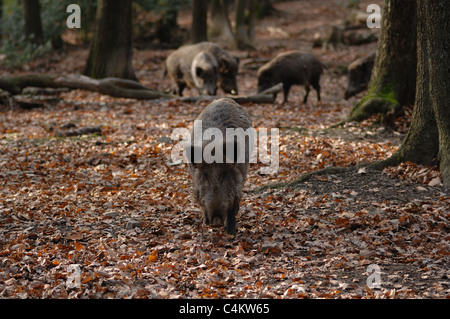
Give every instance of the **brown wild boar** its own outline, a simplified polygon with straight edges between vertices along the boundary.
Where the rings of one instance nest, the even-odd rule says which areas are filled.
[[[349,65],[348,70],[348,83],[347,88],[344,96],[346,100],[353,96],[367,89],[373,69],[375,57],[375,52],[365,57],[361,58],[354,61]]]
[[[218,66],[216,59],[211,53],[201,51],[191,58],[188,57],[181,59],[175,54],[170,54],[166,61],[166,69],[175,84],[175,93],[181,96],[183,91],[186,86],[190,88],[196,88],[201,96],[202,94],[209,95],[215,95],[217,90]]]
[[[258,80],[258,93],[259,93],[281,82],[283,83],[283,91],[284,95],[283,104],[287,102],[288,94],[292,85],[304,85],[306,90],[306,94],[302,103],[306,103],[310,89],[310,85],[316,90],[318,99],[320,102],[320,86],[319,82],[322,71],[322,64],[313,53],[305,53],[297,51],[290,51],[288,52],[282,53],[264,65],[260,67],[257,74]]]
[[[203,209],[205,224],[215,226],[225,225],[226,233],[235,235],[236,229],[236,217],[242,196],[243,185],[246,178],[251,151],[250,141],[251,137],[241,135],[236,138],[227,138],[227,132],[231,129],[241,129],[248,132],[253,129],[250,117],[246,110],[229,98],[222,98],[213,102],[203,110],[194,123],[194,127],[191,133],[191,140],[185,149],[188,162],[188,168],[193,181],[194,197]],[[206,149],[215,141],[217,146],[211,154],[218,155],[219,160],[213,161],[207,159]],[[224,137],[217,140],[216,136],[208,142],[202,134],[212,129]],[[200,133],[200,140],[196,140],[198,135]]]
[[[192,73],[192,69],[191,68],[193,59],[201,52],[204,52],[210,54],[215,58],[218,69],[217,80],[216,82],[218,87],[224,91],[225,93],[238,94],[236,78],[238,70],[239,59],[234,58],[216,44],[209,42],[202,42],[196,44],[188,45],[184,45],[169,55],[166,60],[166,69],[169,74],[177,86],[178,93],[181,97],[181,93],[185,87],[194,84],[185,80],[185,77],[189,78]]]

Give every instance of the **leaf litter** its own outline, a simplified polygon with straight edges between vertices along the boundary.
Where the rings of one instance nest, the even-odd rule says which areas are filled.
[[[287,106],[246,104],[256,128],[280,128],[280,167],[275,175],[258,173],[263,163],[251,164],[238,219],[237,236],[229,237],[223,230],[203,225],[200,210],[190,193],[191,183],[185,164],[172,162],[171,151],[177,142],[169,139],[175,127],[189,127],[208,102],[191,104],[180,101],[140,101],[115,98],[78,90],[57,93],[59,102],[28,110],[4,106],[0,113],[0,297],[5,298],[445,298],[450,296],[449,279],[449,225],[450,199],[436,168],[407,163],[378,172],[361,169],[357,172],[319,176],[301,184],[295,189],[275,189],[259,193],[254,190],[269,183],[290,182],[304,173],[331,166],[347,166],[386,158],[396,151],[403,134],[375,125],[373,119],[359,124],[351,123],[342,128],[329,130],[324,128],[341,120],[349,111],[352,103],[339,97],[345,84],[345,76],[325,71],[323,82],[324,100],[321,104],[312,98],[310,104],[301,104],[303,90],[293,88]],[[165,57],[167,51],[141,50],[134,59],[147,61],[150,65],[140,65],[142,81],[158,85],[161,90],[170,85],[168,79],[153,80],[159,65],[149,63],[152,56]],[[255,87],[255,70],[245,69],[237,77],[247,94]],[[369,265],[379,265],[381,285],[369,289]],[[326,53],[323,59],[345,63],[354,52],[348,54]],[[261,54],[273,53],[280,49],[277,40],[270,38]],[[64,59],[78,59],[69,53]],[[80,134],[59,134],[70,130]]]

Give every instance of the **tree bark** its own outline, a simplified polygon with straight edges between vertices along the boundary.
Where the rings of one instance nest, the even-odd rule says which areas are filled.
[[[433,165],[437,164],[438,143],[439,139],[436,120],[431,101],[430,91],[429,56],[429,51],[425,45],[428,37],[426,25],[423,21],[419,21],[417,32],[417,41],[418,45],[417,52],[417,69],[415,106],[411,124],[406,137],[402,145],[394,155],[391,160],[393,165],[397,165],[402,162],[409,161],[426,165]],[[420,8],[418,8],[418,18],[424,18]]]
[[[360,121],[375,113],[381,113],[382,117],[389,113],[398,113],[403,105],[413,105],[415,96],[416,66],[416,0],[385,0],[383,8],[382,25],[375,62],[366,96],[358,103],[352,109],[349,116],[349,120],[353,120]]]
[[[158,20],[157,25],[156,36],[160,43],[170,44],[178,47],[180,42],[177,34],[179,27],[177,23],[178,12],[178,8],[170,5],[165,5],[163,10],[162,10],[160,19]]]
[[[97,23],[93,41],[91,45],[89,55],[85,69],[84,74],[93,78],[98,78],[113,77],[136,80],[132,64],[132,0],[99,0],[97,14]]]
[[[255,34],[256,14],[256,1],[254,0],[249,0],[248,9],[248,13],[249,19],[247,28],[247,32],[250,42],[253,43],[255,39]]]
[[[231,24],[228,17],[228,5],[227,0],[211,0],[211,16],[209,28],[209,37],[218,41],[223,41],[226,45],[230,46],[234,44],[234,35],[232,29]]]
[[[412,121],[407,136],[396,153],[386,160],[374,163],[368,167],[379,169],[388,166],[397,165],[403,162],[409,161],[420,164],[429,165],[439,164],[439,168],[442,175],[443,182],[446,187],[450,187],[450,86],[448,61],[450,61],[450,35],[448,31],[450,27],[450,9],[446,1],[422,0],[417,0],[417,70],[415,104]]]
[[[0,0],[0,41],[2,37],[2,28],[3,12],[3,0]]]
[[[23,3],[24,10],[25,28],[25,32],[26,38],[36,43],[43,43],[43,33],[40,12],[40,7],[39,0],[24,0]]]
[[[235,5],[235,11],[236,9],[235,17],[235,39],[237,48],[242,49],[255,49],[249,36],[246,29],[245,20],[245,13],[247,4],[247,0],[236,0]]]
[[[192,5],[192,16],[191,39],[191,43],[197,43],[202,42],[207,40],[207,0],[193,0]]]
[[[438,158],[440,162],[439,168],[443,178],[444,185],[450,187],[450,82],[450,69],[449,65],[450,57],[450,8],[447,1],[443,0],[418,0],[419,16],[418,20],[420,25],[425,23],[426,32],[426,36],[422,37],[419,43],[420,50],[426,50],[429,58],[425,67],[429,68],[428,80],[429,86],[429,96],[435,116],[439,137],[439,145]]]

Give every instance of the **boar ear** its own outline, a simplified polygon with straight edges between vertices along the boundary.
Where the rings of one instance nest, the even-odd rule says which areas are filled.
[[[219,62],[219,71],[224,73],[228,73],[226,72],[229,71],[230,67],[231,60],[230,62],[229,59],[225,58],[221,58]]]

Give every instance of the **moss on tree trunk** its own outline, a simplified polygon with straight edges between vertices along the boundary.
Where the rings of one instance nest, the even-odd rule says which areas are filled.
[[[416,5],[415,0],[385,0],[383,11],[382,26],[374,67],[366,96],[352,108],[348,120],[353,120],[360,121],[373,114],[379,113],[383,116],[390,113],[397,113],[401,111],[403,105],[413,105],[415,96],[416,68]]]

